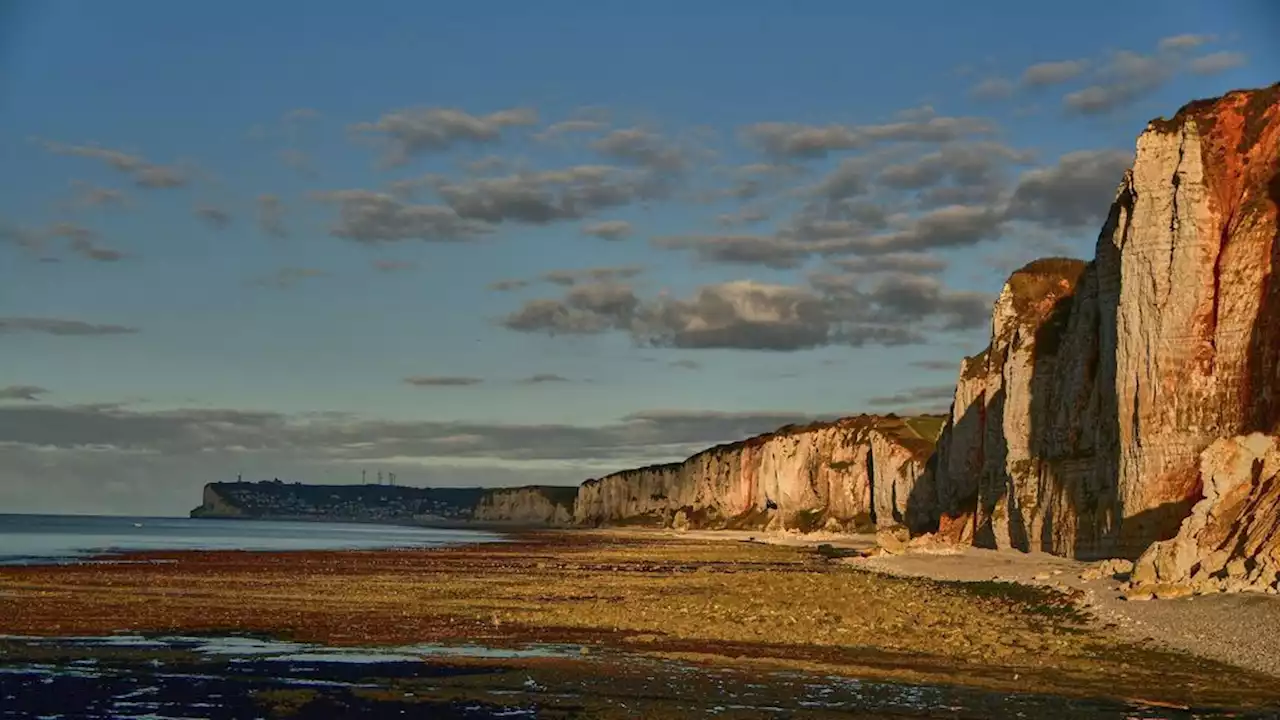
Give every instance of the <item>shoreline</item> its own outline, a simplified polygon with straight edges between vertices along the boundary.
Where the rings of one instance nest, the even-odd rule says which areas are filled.
[[[920,551],[873,557],[844,557],[835,562],[891,577],[967,582],[1004,581],[1071,594],[1098,631],[1117,633],[1133,643],[1153,643],[1168,650],[1280,678],[1280,637],[1254,632],[1255,628],[1280,625],[1280,597],[1254,594],[1228,594],[1139,602],[1124,599],[1117,578],[1081,579],[1082,572],[1097,564],[1046,554],[943,546]],[[623,540],[765,545],[799,549],[826,546],[861,553],[877,546],[874,534],[747,530],[677,530],[668,528],[610,527],[545,528],[523,524],[411,524],[395,522],[260,517],[256,518],[190,518],[268,521],[334,522],[448,530],[470,530],[500,535],[498,539],[474,542],[463,541],[430,546],[390,546],[386,548],[339,550],[221,550],[123,551],[115,553],[29,559],[25,562],[0,565],[4,567],[60,567],[82,565],[113,566],[180,562],[179,556],[188,553],[232,553],[302,555],[309,553],[366,553],[429,552],[442,549],[479,548],[493,544],[540,542],[538,538],[563,534],[601,541]]]
[[[99,636],[113,633],[258,635],[337,646],[381,646],[411,643],[472,644],[499,647],[536,643],[577,644],[604,651],[693,660],[708,667],[772,668],[914,684],[954,686],[1009,693],[1028,691],[1075,697],[1143,698],[1186,705],[1280,706],[1280,690],[1271,677],[1117,637],[1080,615],[1065,594],[1008,583],[963,583],[892,576],[826,557],[810,548],[827,538],[780,538],[790,545],[770,544],[764,532],[713,538],[666,537],[663,530],[587,530],[512,533],[508,542],[400,550],[306,551],[183,551],[132,553],[126,559],[152,562],[101,566],[0,566],[0,634],[44,637]],[[1212,679],[1229,672],[1237,682],[1228,692]]]

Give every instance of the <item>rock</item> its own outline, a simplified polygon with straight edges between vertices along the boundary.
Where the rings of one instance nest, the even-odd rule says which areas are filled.
[[[883,552],[894,555],[906,553],[908,546],[909,533],[903,527],[895,527],[881,530],[876,533],[876,538],[877,546],[881,548]]]
[[[1274,432],[1280,417],[1280,267],[1276,215],[1276,178],[1280,168],[1280,84],[1186,105],[1173,119],[1153,121],[1138,139],[1134,164],[1121,180],[1091,263],[1052,259],[1034,262],[1013,273],[994,306],[989,348],[962,363],[951,416],[938,444],[933,481],[941,517],[973,517],[973,541],[980,546],[1044,551],[1083,558],[1137,557],[1153,542],[1173,537],[1199,497],[1198,455],[1217,439],[1255,431]]]
[[[1122,558],[1115,558],[1101,561],[1085,569],[1079,576],[1081,580],[1093,580],[1126,576],[1132,573],[1134,568],[1133,562]]]
[[[688,515],[685,510],[680,510],[675,515],[672,521],[672,527],[677,530],[682,531],[687,531],[690,526]]]
[[[1168,583],[1189,584],[1197,590],[1233,592],[1263,592],[1274,587],[1280,572],[1280,469],[1280,437],[1256,434],[1217,440],[1202,453],[1199,479],[1203,487],[1203,498],[1194,506],[1175,537],[1152,545],[1138,560],[1133,576],[1135,586],[1157,587]]]

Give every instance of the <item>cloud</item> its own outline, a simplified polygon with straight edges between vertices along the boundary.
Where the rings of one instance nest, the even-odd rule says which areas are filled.
[[[1064,83],[1081,76],[1089,67],[1089,63],[1084,60],[1065,60],[1039,63],[1027,67],[1022,74],[1020,81],[1024,87],[1041,88]]]
[[[287,267],[282,268],[267,276],[250,281],[251,285],[262,287],[273,287],[281,289],[288,289],[293,287],[302,280],[329,276],[327,272],[314,268]]]
[[[455,109],[443,108],[408,108],[387,113],[374,122],[362,122],[351,127],[354,132],[379,136],[387,148],[383,163],[389,166],[402,165],[421,155],[445,151],[459,144],[482,144],[496,142],[506,129],[537,124],[537,112],[528,108],[513,108],[479,116]]]
[[[557,374],[547,373],[539,373],[518,381],[523,384],[533,384],[556,383],[569,382],[571,381],[567,378]]]
[[[852,238],[847,244],[852,251],[865,254],[872,254],[967,247],[999,237],[1004,219],[995,208],[988,206],[972,206],[952,205],[931,210],[909,220],[902,229],[867,237]]]
[[[954,372],[958,371],[959,363],[954,360],[919,360],[908,363],[914,367],[929,371],[943,371]]]
[[[938,143],[956,140],[967,136],[991,132],[994,128],[989,121],[981,118],[935,116],[877,125],[855,126],[842,125],[810,126],[794,123],[765,122],[748,126],[741,132],[744,140],[769,156],[784,159],[820,159],[835,151],[860,149],[875,143],[892,142],[913,142]]]
[[[651,244],[655,247],[670,250],[692,250],[699,262],[748,265],[759,265],[781,270],[796,268],[803,264],[812,249],[792,240],[774,235],[726,234],[699,236],[669,236],[652,238]]]
[[[38,386],[26,385],[13,385],[5,387],[0,387],[0,401],[7,400],[29,401],[34,402],[39,400],[41,396],[50,393],[47,389]]]
[[[1039,222],[1052,227],[1070,229],[1085,229],[1100,225],[1114,196],[1115,189],[1133,160],[1132,152],[1117,150],[1074,151],[1062,156],[1055,165],[1027,171],[1019,178],[1006,211],[1007,218]]]
[[[872,397],[867,400],[868,405],[879,407],[892,407],[913,406],[919,408],[923,406],[927,409],[944,409],[950,406],[954,396],[955,390],[954,384],[911,388],[892,395]]]
[[[418,267],[416,263],[411,261],[406,261],[382,259],[377,259],[372,264],[374,269],[383,273],[390,273],[402,271],[412,270]]]
[[[611,330],[625,330],[630,327],[639,302],[631,287],[616,281],[573,286],[562,299],[537,299],[528,301],[519,309],[502,320],[502,326],[515,331],[556,335],[586,335],[602,333]]]
[[[419,387],[457,387],[478,385],[484,381],[480,378],[459,376],[412,376],[404,379],[404,383]]]
[[[139,492],[153,492],[181,474],[176,467],[199,465],[203,458],[214,458],[208,478],[226,474],[229,468],[262,468],[266,476],[289,477],[279,467],[304,467],[309,476],[350,477],[346,469],[357,463],[398,464],[408,470],[431,467],[558,468],[569,472],[560,476],[564,483],[580,483],[593,468],[602,473],[642,464],[680,459],[708,446],[776,429],[780,425],[830,418],[813,414],[772,410],[741,412],[691,411],[655,409],[624,416],[615,422],[585,426],[548,424],[525,425],[458,422],[403,422],[361,419],[345,416],[301,416],[233,409],[179,409],[145,412],[118,406],[57,406],[42,404],[0,404],[0,461],[13,477],[20,451],[43,453],[41,466],[48,468],[55,461],[76,462],[78,469],[128,463],[136,473],[142,463],[159,463],[171,472],[154,474],[154,487],[138,487]],[[203,479],[190,485],[189,495],[177,498],[184,508],[198,495]]]
[[[889,325],[906,322],[925,322],[934,319],[941,319],[941,328],[947,330],[964,330],[985,327],[990,321],[992,298],[985,293],[948,290],[938,278],[901,272],[884,275],[871,290],[856,297],[857,301],[871,306],[863,312],[871,319]]]
[[[283,238],[289,236],[283,220],[284,208],[283,203],[279,197],[273,194],[262,194],[257,197],[258,211],[258,222],[260,230],[265,234],[278,238]]]
[[[60,336],[94,336],[138,333],[138,328],[111,324],[95,324],[82,321],[51,318],[19,317],[0,317],[0,334],[39,333]]]
[[[995,100],[1009,98],[1014,93],[1014,84],[1005,78],[987,78],[972,86],[969,91],[970,97],[981,100]]]
[[[633,230],[631,223],[621,220],[609,220],[590,223],[583,226],[582,233],[610,241],[618,241],[626,239],[632,234]]]
[[[754,205],[747,205],[732,213],[720,214],[717,218],[717,224],[726,227],[734,227],[762,222],[769,219],[769,211],[762,206]]]
[[[733,184],[723,193],[730,197],[742,200],[754,199],[782,188],[786,182],[803,174],[804,170],[798,166],[785,163],[752,163],[734,168],[731,172]]]
[[[634,265],[625,266],[556,270],[545,273],[540,277],[546,282],[567,287],[588,283],[604,283],[633,278],[643,272],[643,267]]]
[[[1191,72],[1202,75],[1208,75],[1220,73],[1246,64],[1247,59],[1244,53],[1225,51],[1205,55],[1191,60],[1188,66]]]
[[[1158,49],[1163,52],[1174,52],[1194,49],[1215,40],[1213,35],[1195,34],[1181,34],[1162,38],[1158,44]]]
[[[475,239],[491,231],[487,225],[464,218],[447,206],[410,204],[388,194],[365,190],[354,189],[318,193],[315,197],[321,201],[338,205],[338,218],[329,230],[333,236],[367,244],[415,239],[431,242],[461,242]]]
[[[193,214],[214,229],[219,230],[225,229],[231,223],[231,216],[226,210],[216,207],[208,205],[200,205],[193,210]]]
[[[81,208],[124,207],[127,203],[128,197],[122,190],[98,186],[77,180],[73,180],[71,184],[74,192],[74,204]]]
[[[489,284],[488,288],[495,291],[504,292],[512,291],[522,289],[527,287],[531,284],[528,280],[512,279],[502,279]]]
[[[91,240],[83,239],[73,239],[70,245],[71,251],[84,258],[99,262],[116,262],[127,257],[125,253],[112,249],[96,245]]]
[[[1068,112],[1083,115],[1097,115],[1106,114],[1131,104],[1155,91],[1173,77],[1177,70],[1176,58],[1144,55],[1127,51],[1116,52],[1101,70],[1097,82],[1081,90],[1067,94],[1063,101]]]
[[[931,254],[914,252],[904,252],[860,257],[839,258],[830,262],[845,272],[856,274],[897,273],[927,274],[944,272],[949,265],[946,260]]]
[[[540,142],[546,142],[562,138],[566,134],[593,133],[602,131],[608,127],[608,122],[598,119],[580,118],[560,121],[550,124],[543,130],[533,135],[534,139]]]
[[[686,152],[655,134],[638,128],[628,128],[615,130],[591,144],[592,149],[604,156],[613,160],[638,166],[662,173],[681,173],[687,168],[688,160]]]
[[[72,222],[60,221],[41,229],[9,228],[0,229],[0,240],[8,241],[29,252],[36,253],[45,253],[48,240],[65,239],[70,252],[89,260],[101,262],[115,262],[128,257],[125,253],[98,245],[98,233],[92,229]],[[57,257],[47,256],[40,259],[47,262],[58,262]]]
[[[880,170],[878,178],[883,185],[900,190],[917,190],[938,185],[949,180],[959,186],[991,186],[1000,182],[1000,171],[1008,164],[1025,164],[1034,161],[1034,154],[1029,151],[1018,150],[996,142],[967,142],[947,145],[936,151],[918,157],[909,162],[885,166]]]
[[[808,290],[787,286],[762,284],[749,281],[736,281],[702,287],[688,300],[661,298],[641,309],[633,333],[641,343],[653,346],[683,348],[723,348],[786,351],[814,348],[830,343],[831,320],[821,298]]]
[[[188,182],[188,172],[176,166],[160,165],[152,163],[140,156],[94,145],[74,145],[51,141],[41,141],[42,146],[47,150],[56,154],[89,158],[97,160],[120,172],[130,175],[137,187],[149,189],[159,189],[185,186]]]
[[[580,165],[562,169],[456,182],[442,179],[434,180],[436,191],[448,206],[462,218],[497,224],[508,221],[538,224],[580,219],[600,210],[626,205],[639,200],[656,197],[662,193],[661,185],[648,175],[609,166]]]

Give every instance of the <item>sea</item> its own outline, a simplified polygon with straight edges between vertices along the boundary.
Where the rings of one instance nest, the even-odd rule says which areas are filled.
[[[0,564],[75,562],[94,557],[134,551],[173,550],[243,550],[266,551],[413,548],[500,541],[502,535],[478,531],[375,524],[320,522],[69,515],[0,514]]]

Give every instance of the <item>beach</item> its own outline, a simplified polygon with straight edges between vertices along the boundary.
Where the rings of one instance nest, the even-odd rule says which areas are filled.
[[[618,662],[657,662],[659,668],[738,673],[744,686],[773,672],[977,693],[987,703],[1030,695],[1112,703],[1118,708],[1256,709],[1280,706],[1280,690],[1273,676],[1168,648],[1111,626],[1089,610],[1084,591],[974,578],[969,582],[892,575],[806,541],[774,544],[742,538],[681,537],[673,533],[583,531],[514,534],[504,543],[423,549],[270,552],[220,551],[161,551],[127,554],[107,563],[0,567],[0,627],[8,663],[42,653],[30,638],[102,637],[125,632],[142,637],[265,637],[326,647],[470,646],[497,649],[569,647],[572,651],[547,658],[437,657],[422,651],[419,663],[511,669],[515,663],[537,684],[546,685],[562,673],[614,682]]]

